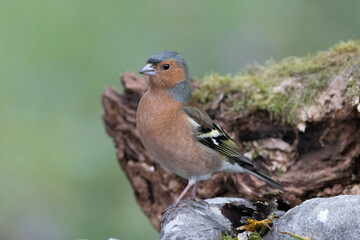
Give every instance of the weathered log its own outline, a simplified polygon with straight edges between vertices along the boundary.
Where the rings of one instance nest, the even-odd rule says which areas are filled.
[[[304,58],[287,59],[279,63],[270,63],[265,66],[234,77],[222,77],[215,75],[207,76],[202,84],[192,80],[192,88],[197,99],[205,104],[205,108],[211,117],[215,119],[236,142],[247,157],[252,158],[258,167],[272,174],[273,178],[279,181],[289,193],[283,195],[292,207],[307,199],[317,196],[332,196],[342,194],[360,194],[360,105],[359,101],[360,91],[360,42],[350,42],[336,45],[328,51]],[[187,184],[185,180],[163,169],[143,147],[137,133],[135,120],[137,104],[148,87],[147,79],[137,77],[134,73],[126,72],[121,78],[125,93],[121,95],[115,87],[107,87],[102,95],[103,117],[107,133],[114,141],[119,162],[133,188],[137,201],[156,229],[158,229],[162,211],[176,199]],[[239,197],[251,200],[257,199],[258,195],[270,189],[264,182],[246,174],[215,173],[210,179],[199,184],[197,194],[198,198],[229,197]]]

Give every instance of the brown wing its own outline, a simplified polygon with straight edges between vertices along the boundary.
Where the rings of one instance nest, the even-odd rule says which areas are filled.
[[[199,126],[194,134],[199,142],[212,149],[226,156],[231,161],[235,161],[241,166],[251,165],[251,167],[254,166],[252,162],[241,154],[238,147],[224,131],[221,127],[214,123],[204,110],[200,108],[194,100],[193,100],[183,106],[183,111],[199,125]]]
[[[238,147],[232,140],[223,130],[221,127],[214,123],[212,119],[193,101],[183,107],[183,111],[199,125],[196,132],[194,132],[197,141],[210,148],[226,156],[229,162],[233,164],[237,163],[251,174],[261,179],[276,188],[283,190],[280,184],[270,178],[270,177],[256,169],[251,161],[241,154]]]
[[[184,112],[202,127],[207,128],[212,128],[213,124],[213,121],[203,109],[197,104],[195,100],[192,99],[186,103],[182,108]]]

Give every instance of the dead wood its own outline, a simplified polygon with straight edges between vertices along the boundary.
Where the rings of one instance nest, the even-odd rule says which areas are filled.
[[[292,125],[273,120],[268,112],[260,110],[242,114],[222,112],[221,104],[226,102],[229,96],[220,96],[215,103],[207,106],[207,111],[235,140],[243,152],[250,156],[256,151],[257,157],[253,159],[258,167],[273,173],[273,177],[280,182],[289,193],[284,195],[290,206],[296,205],[307,199],[314,197],[332,196],[342,194],[360,194],[360,115],[356,104],[345,104],[345,90],[350,74],[347,70],[341,74],[332,78],[332,82],[318,96],[318,100],[309,106],[304,106],[301,110],[306,117],[300,122]],[[133,73],[127,72],[122,75],[121,79],[124,89],[124,94],[120,94],[115,87],[107,87],[102,95],[103,113],[103,118],[108,135],[113,139],[117,153],[117,157],[122,168],[131,184],[138,203],[155,228],[159,230],[159,222],[161,218],[161,212],[177,198],[186,185],[185,180],[163,169],[143,147],[137,133],[135,119],[137,105],[142,95],[148,87],[148,83],[146,79],[138,77]],[[211,198],[220,196],[239,197],[251,200],[257,199],[258,195],[270,189],[264,182],[246,174],[215,173],[209,180],[200,183],[197,193],[198,198]],[[192,89],[199,88],[198,82],[192,82]]]

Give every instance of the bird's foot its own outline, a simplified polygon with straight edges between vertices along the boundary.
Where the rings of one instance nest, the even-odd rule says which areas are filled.
[[[178,206],[179,204],[178,202],[174,202],[174,203],[165,209],[162,213],[162,218],[160,222],[160,226],[162,226],[164,222],[175,208],[176,208],[177,204]]]
[[[189,194],[188,198],[187,196],[185,200],[192,200],[200,202],[203,201],[203,200],[195,196],[190,196]]]

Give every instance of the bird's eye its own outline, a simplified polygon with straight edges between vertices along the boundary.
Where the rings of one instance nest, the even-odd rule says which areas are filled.
[[[170,66],[169,64],[165,64],[161,67],[165,70],[167,70],[171,67]]]

